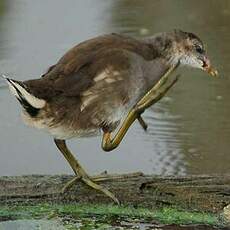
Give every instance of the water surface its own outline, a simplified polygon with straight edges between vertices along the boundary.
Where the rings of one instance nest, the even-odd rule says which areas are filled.
[[[211,78],[199,70],[185,69],[178,71],[183,75],[180,80],[164,99],[146,112],[144,117],[149,126],[148,133],[144,132],[137,123],[129,131],[120,147],[112,152],[108,153],[103,152],[100,147],[101,137],[70,140],[70,146],[82,163],[90,173],[99,173],[106,170],[110,172],[119,172],[142,171],[146,173],[163,174],[213,174],[230,172],[229,166],[230,158],[229,150],[230,144],[230,126],[229,122],[230,112],[229,102],[230,98],[229,90],[230,30],[229,24],[230,18],[230,1],[226,0],[218,1],[212,0],[206,1],[174,0],[155,1],[149,0],[70,0],[66,1],[56,0],[37,1],[21,0],[1,0],[0,5],[0,73],[4,73],[18,80],[24,80],[40,76],[49,66],[53,64],[72,46],[84,40],[100,34],[116,32],[139,37],[153,34],[160,31],[168,31],[174,28],[178,28],[196,33],[204,40],[208,48],[208,54],[219,70],[221,78],[217,79]],[[72,173],[69,167],[54,145],[51,137],[46,134],[23,125],[20,118],[20,107],[15,99],[9,93],[0,81],[0,103],[1,107],[0,116],[0,175],[43,174],[49,174]]]

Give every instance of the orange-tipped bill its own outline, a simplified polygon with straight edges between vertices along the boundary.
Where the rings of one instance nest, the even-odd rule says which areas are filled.
[[[203,66],[202,66],[204,70],[205,71],[210,74],[210,75],[215,77],[218,76],[218,71],[212,67],[210,62],[208,58],[207,57],[203,57],[205,58],[201,61],[203,61]]]
[[[211,75],[211,76],[216,77],[218,76],[218,71],[212,67],[210,66],[206,66],[208,67],[204,68],[205,71]]]

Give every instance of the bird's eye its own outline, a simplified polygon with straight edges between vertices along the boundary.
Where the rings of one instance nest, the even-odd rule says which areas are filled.
[[[196,45],[198,46],[195,46],[196,53],[197,52],[201,54],[205,53],[204,52],[204,49],[200,46]]]

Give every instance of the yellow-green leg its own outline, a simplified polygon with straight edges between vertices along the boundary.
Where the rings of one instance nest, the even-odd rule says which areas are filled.
[[[62,191],[65,191],[68,187],[73,185],[73,184],[76,180],[80,179],[85,183],[91,187],[97,190],[102,192],[109,197],[116,203],[119,204],[119,200],[114,196],[114,194],[109,191],[101,186],[93,182],[82,167],[81,166],[80,164],[67,147],[65,141],[66,140],[61,140],[55,139],[54,141],[58,148],[64,156],[66,160],[67,160],[77,177],[72,180],[66,184],[66,185]]]
[[[178,76],[166,85],[167,82],[169,78],[170,73],[177,68],[178,65],[177,65],[170,68],[169,69],[158,82],[153,88],[146,93],[144,97],[140,99],[136,105],[131,109],[126,118],[122,124],[120,128],[113,138],[111,136],[111,132],[110,132],[105,129],[103,130],[102,149],[106,151],[110,151],[114,149],[119,145],[129,128],[136,119],[138,119],[141,124],[142,120],[140,121],[141,116],[140,116],[144,111],[147,108],[155,103],[160,100],[177,81],[178,80]]]
[[[111,139],[111,133],[104,130],[103,138],[102,143],[102,148],[106,151],[110,151],[118,146],[131,125],[137,119],[144,129],[148,128],[141,116],[145,109],[160,100],[175,83],[177,80],[177,78],[175,79],[165,87],[163,87],[168,80],[170,74],[178,65],[171,67],[155,86],[149,91],[147,93],[136,105],[133,109],[131,109],[128,115],[115,136]],[[65,140],[61,140],[55,139],[55,142],[58,148],[62,153],[68,162],[75,173],[76,177],[74,178],[66,184],[62,191],[64,192],[73,185],[76,181],[81,179],[83,181],[88,185],[93,188],[102,192],[109,197],[116,203],[119,204],[118,199],[111,192],[99,185],[94,182],[97,181],[102,181],[110,179],[120,178],[120,176],[115,176],[111,177],[105,176],[93,177],[91,180],[90,178],[70,151],[66,145]]]

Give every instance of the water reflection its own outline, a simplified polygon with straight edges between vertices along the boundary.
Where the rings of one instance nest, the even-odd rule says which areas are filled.
[[[9,230],[15,229],[20,230],[36,230],[40,229],[55,230],[64,230],[67,228],[61,224],[61,221],[49,220],[33,220],[29,219],[31,220],[23,220],[5,221],[0,223],[0,229]]]
[[[44,3],[25,0],[15,1],[9,0],[3,8],[3,0],[0,4],[0,71],[11,75],[20,80],[38,76],[50,65],[54,63],[65,51],[78,42],[102,33],[117,32],[138,36],[179,28],[199,34],[208,46],[209,55],[218,68],[222,79],[212,79],[205,74],[197,70],[180,70],[182,77],[178,83],[162,101],[147,111],[144,116],[149,126],[148,133],[144,132],[137,123],[132,127],[120,148],[107,155],[100,148],[100,137],[74,140],[70,142],[71,148],[79,155],[79,159],[91,173],[96,173],[106,170],[113,172],[143,171],[147,173],[164,174],[224,173],[229,171],[230,154],[228,154],[230,134],[230,127],[228,120],[230,113],[228,102],[230,98],[229,91],[229,72],[230,48],[229,44],[230,30],[228,23],[230,19],[230,2],[226,0],[218,1],[210,0],[208,5],[205,1],[138,0],[96,1],[91,0],[81,1],[69,0],[68,4],[58,0],[48,0]],[[19,105],[9,94],[7,90],[0,89],[0,101],[1,107],[0,120],[1,150],[0,175],[6,175],[36,173],[72,173],[65,162],[52,143],[52,139],[47,135],[26,127],[22,124],[19,115]]]
[[[160,31],[170,30],[172,28],[180,28],[186,30],[193,31],[200,35],[208,46],[209,54],[214,62],[218,67],[222,79],[216,80],[208,78],[205,74],[197,71],[192,72],[187,70],[180,71],[184,76],[174,89],[168,94],[174,101],[165,105],[169,112],[173,119],[164,118],[165,126],[160,123],[156,124],[152,127],[153,135],[159,137],[159,142],[165,139],[167,146],[172,150],[179,152],[175,155],[183,159],[184,164],[187,173],[223,173],[229,171],[228,163],[230,159],[229,152],[230,126],[228,123],[228,118],[230,114],[230,110],[228,105],[229,93],[229,79],[228,74],[230,70],[228,63],[230,59],[230,47],[228,42],[230,34],[229,22],[230,18],[230,1],[225,1],[217,2],[212,0],[208,3],[196,0],[194,1],[172,1],[168,0],[160,1],[136,1],[127,0],[119,2],[113,6],[117,9],[113,11],[120,14],[113,13],[113,20],[116,30],[125,33],[141,36],[141,32],[144,28],[150,34]],[[170,148],[168,144],[172,142],[177,144]],[[154,121],[154,112],[150,119]],[[160,103],[159,105],[160,109],[164,103]],[[174,127],[169,132],[170,126]],[[162,111],[159,116],[162,117]]]

